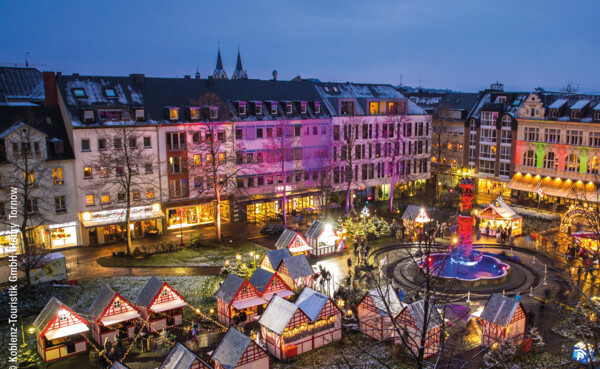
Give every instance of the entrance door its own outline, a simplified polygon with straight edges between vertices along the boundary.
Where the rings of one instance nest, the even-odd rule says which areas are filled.
[[[89,230],[89,240],[90,244],[97,244],[98,242],[97,232],[97,228],[93,228]]]

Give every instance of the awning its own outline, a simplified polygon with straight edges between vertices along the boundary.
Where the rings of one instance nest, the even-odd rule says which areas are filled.
[[[47,331],[45,335],[46,339],[52,340],[69,336],[85,332],[87,332],[89,329],[87,325],[83,323],[79,323],[73,325],[64,327],[57,329]]]
[[[122,224],[126,222],[125,215],[125,210],[121,211],[123,212],[115,213],[105,216],[101,216],[87,220],[82,221],[85,228],[92,228],[100,226],[104,226]],[[166,215],[160,210],[157,211],[144,211],[132,212],[130,216],[131,222],[136,222],[155,219],[162,218]]]
[[[301,245],[301,246],[289,248],[290,253],[294,254],[303,252],[308,251],[309,251],[313,248],[307,245]]]
[[[573,198],[574,197],[570,190],[572,186],[572,180],[563,180],[559,178],[553,178],[545,177],[541,182],[539,187],[542,191],[543,195],[552,196]]]
[[[153,312],[158,313],[183,307],[187,305],[185,301],[179,300],[174,300],[163,303],[157,304],[152,305],[151,309]]]
[[[251,298],[237,301],[232,304],[236,309],[241,310],[239,309],[244,309],[250,307],[261,305],[265,304],[267,301],[260,297],[253,297],[255,298]]]
[[[273,295],[277,295],[278,297],[285,298],[290,296],[294,294],[292,291],[286,290],[282,290],[272,293],[264,294],[262,298],[268,301],[269,301],[272,299]]]
[[[101,319],[102,324],[106,326],[108,326],[119,323],[123,322],[140,317],[140,315],[137,311],[133,310],[127,312],[109,316],[106,317]]]
[[[542,181],[541,176],[538,175],[534,176],[530,174],[523,175],[516,173],[512,178],[507,187],[511,189],[516,190],[530,192],[535,192],[539,183]]]

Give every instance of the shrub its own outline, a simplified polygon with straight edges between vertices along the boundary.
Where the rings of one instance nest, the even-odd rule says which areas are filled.
[[[269,223],[271,224],[267,224],[261,229],[260,233],[264,235],[278,235],[282,233],[285,229],[285,228],[282,224],[276,223]]]

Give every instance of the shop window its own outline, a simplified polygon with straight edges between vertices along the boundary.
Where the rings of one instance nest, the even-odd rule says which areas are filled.
[[[153,172],[153,165],[150,163],[146,163],[144,166],[145,174],[152,174]]]
[[[83,170],[83,175],[84,179],[89,179],[93,178],[92,171],[92,167],[84,167]]]
[[[94,199],[94,195],[92,194],[88,194],[86,195],[85,196],[85,202],[86,206],[93,206],[95,203]]]
[[[110,195],[107,193],[103,193],[101,196],[101,204],[109,204],[110,202]]]
[[[64,184],[63,176],[63,172],[62,168],[52,168],[52,172],[53,184],[57,185],[61,185]]]
[[[57,214],[60,213],[66,213],[66,197],[64,196],[55,196],[55,210]]]
[[[149,199],[153,199],[155,195],[154,194],[154,189],[149,187],[150,188],[147,188],[146,194],[146,198]]]

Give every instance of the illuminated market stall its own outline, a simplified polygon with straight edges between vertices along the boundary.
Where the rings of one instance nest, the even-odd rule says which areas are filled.
[[[475,215],[480,219],[479,227],[482,234],[495,237],[498,231],[510,229],[511,236],[518,236],[522,234],[522,229],[523,217],[519,215],[513,210],[500,197],[496,200],[497,201]]]
[[[340,238],[336,231],[333,229],[332,225],[324,223],[318,220],[314,220],[306,233],[306,239],[309,243],[311,247],[310,254],[317,256],[322,256],[335,253]]]
[[[285,229],[277,241],[275,245],[278,249],[286,248],[290,251],[291,255],[304,254],[308,257],[308,253],[311,249],[311,247],[307,240],[298,232],[293,231],[289,229]]]
[[[425,208],[413,205],[408,205],[401,218],[403,224],[409,236],[415,236],[419,234],[423,229],[423,225],[431,220],[426,211]]]
[[[88,313],[92,319],[92,336],[97,343],[103,345],[107,337],[111,342],[115,342],[115,334],[125,340],[135,338],[134,330],[140,315],[139,310],[107,285],[100,291],[100,293],[89,309]]]
[[[168,327],[173,326],[180,326],[183,322],[183,309],[187,304],[185,299],[174,289],[166,282],[162,281],[153,276],[147,283],[137,297],[136,302],[142,309],[142,317],[149,322],[151,331],[159,332]]]

